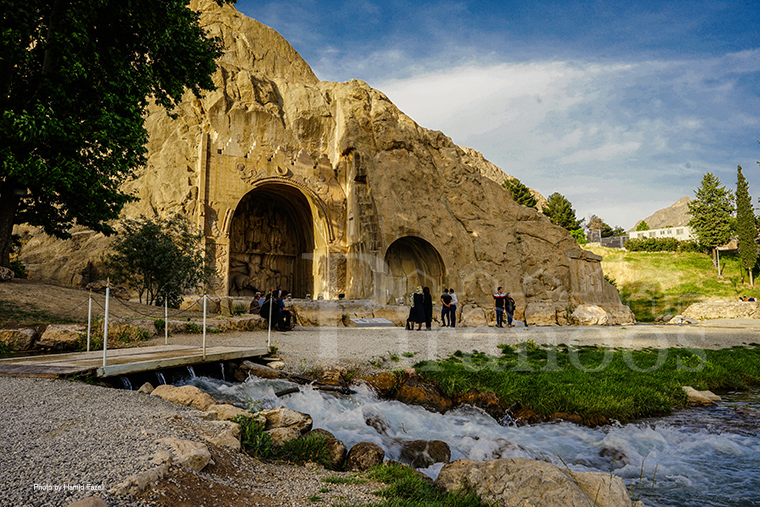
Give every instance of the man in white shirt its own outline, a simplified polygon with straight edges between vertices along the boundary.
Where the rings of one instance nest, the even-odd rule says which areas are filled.
[[[453,288],[449,289],[449,294],[452,300],[450,306],[449,310],[450,314],[450,327],[455,327],[456,321],[456,312],[458,301],[457,295],[455,293]]]

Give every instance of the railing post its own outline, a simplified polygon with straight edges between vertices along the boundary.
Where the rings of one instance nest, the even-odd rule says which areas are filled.
[[[110,287],[110,281],[108,279],[106,289],[105,308],[104,325],[103,348],[103,369],[104,377],[106,372],[107,362],[107,351],[108,331],[109,309]]]
[[[206,323],[207,301],[207,296],[208,295],[204,294],[203,301],[203,354],[202,356],[205,363],[206,357]]]
[[[168,345],[168,297],[165,297],[165,317],[164,321],[165,325],[165,345]]]
[[[267,354],[271,349],[271,339],[272,317],[272,308],[274,303],[273,294],[273,289],[269,294],[269,301],[270,303],[269,308],[268,329],[267,350]]]
[[[88,311],[88,315],[87,338],[87,352],[91,351],[90,350],[91,344],[91,326],[92,318],[91,320],[92,314],[92,289],[89,293]]]

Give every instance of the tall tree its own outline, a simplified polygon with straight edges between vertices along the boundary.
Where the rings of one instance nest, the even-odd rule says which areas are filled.
[[[581,230],[584,219],[577,220],[576,215],[571,203],[562,195],[555,192],[549,196],[547,202],[543,207],[542,211],[550,220],[554,224],[562,227],[570,231]]]
[[[719,178],[711,173],[706,173],[699,188],[695,191],[696,197],[688,203],[689,213],[692,217],[689,223],[701,245],[712,250],[714,265],[718,267],[718,276],[721,276],[717,247],[726,244],[731,238],[732,231],[733,195],[731,191],[722,186]]]
[[[522,205],[536,209],[537,209],[537,202],[531,193],[529,188],[517,179],[518,178],[507,178],[502,184],[503,187],[509,191],[514,201]]]
[[[756,240],[758,233],[756,218],[749,193],[749,186],[742,172],[742,168],[739,164],[737,171],[736,200],[736,226],[740,250],[741,272],[742,283],[744,280],[744,270],[748,270],[750,282],[753,286],[753,280],[752,271],[757,261],[758,256],[758,252]]]
[[[123,205],[134,198],[120,191],[120,185],[146,160],[144,114],[150,99],[170,110],[188,87],[196,94],[215,88],[210,76],[216,69],[215,59],[222,54],[220,41],[207,38],[199,22],[199,15],[188,8],[185,0],[80,0],[72,3],[61,0],[2,0],[0,16],[0,265],[8,265],[13,224],[24,223],[42,226],[47,233],[66,239],[74,222],[108,234],[113,232],[107,221],[117,218]],[[221,5],[235,0],[215,0]]]
[[[635,230],[638,231],[646,231],[650,230],[650,228],[646,222],[642,220],[640,223],[638,223]]]

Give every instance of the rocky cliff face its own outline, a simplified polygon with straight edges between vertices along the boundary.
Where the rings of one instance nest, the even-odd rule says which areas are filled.
[[[630,231],[635,231],[637,226],[642,222],[646,222],[650,229],[659,229],[669,227],[678,227],[687,225],[692,216],[688,213],[688,204],[690,200],[689,196],[684,196],[672,205],[666,208],[657,211],[650,216],[637,222]]]
[[[180,212],[197,220],[220,275],[212,290],[220,294],[245,295],[247,291],[281,284],[298,292],[369,299],[390,304],[417,285],[429,285],[434,293],[447,286],[456,287],[461,301],[490,307],[496,285],[511,291],[529,323],[553,324],[567,307],[594,303],[607,309],[614,322],[632,322],[632,315],[603,277],[599,257],[582,250],[565,230],[552,225],[540,212],[515,204],[499,184],[500,170],[476,151],[458,146],[442,133],[422,128],[392,104],[383,93],[356,79],[344,83],[320,82],[299,55],[278,33],[226,6],[220,7],[210,0],[192,0],[191,7],[202,12],[202,22],[210,33],[223,39],[226,50],[214,78],[218,89],[199,100],[188,93],[173,120],[159,108],[151,108],[145,125],[150,133],[148,164],[125,187],[141,200],[124,208],[124,216],[157,215]],[[66,284],[80,283],[93,268],[92,252],[102,250],[104,242],[83,231],[80,243],[33,240],[25,251],[25,263],[54,255],[59,263],[53,271],[31,262],[35,277]]]

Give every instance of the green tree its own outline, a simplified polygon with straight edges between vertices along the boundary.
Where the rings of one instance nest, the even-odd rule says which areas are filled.
[[[215,59],[222,54],[220,41],[207,38],[199,22],[199,15],[188,8],[185,0],[80,0],[72,3],[58,0],[3,0],[0,9],[0,254],[0,265],[8,265],[13,224],[24,223],[40,226],[49,234],[66,239],[74,222],[107,234],[114,232],[107,221],[117,218],[124,204],[134,198],[120,191],[120,184],[132,176],[134,169],[146,163],[144,114],[150,101],[171,110],[187,88],[197,95],[214,87],[211,77],[216,68]],[[235,0],[215,0],[221,5]]]
[[[732,231],[733,195],[731,191],[722,186],[719,178],[711,173],[706,173],[699,188],[695,191],[696,197],[688,203],[689,212],[692,217],[689,224],[697,237],[701,245],[712,250],[713,254],[713,263],[718,269],[718,276],[721,276],[717,247],[726,244],[731,238]]]
[[[737,234],[740,248],[741,276],[742,283],[744,280],[744,270],[748,270],[749,274],[750,283],[753,284],[752,270],[757,262],[758,252],[756,240],[758,233],[756,218],[749,193],[749,186],[742,172],[742,168],[739,164],[737,171],[736,200],[736,222]]]
[[[646,231],[650,230],[650,228],[646,222],[642,220],[642,221],[638,223],[635,229],[637,231]]]
[[[513,178],[507,178],[502,184],[503,187],[509,191],[514,201],[522,205],[536,209],[537,209],[537,203],[530,191],[530,189],[516,178],[512,177]]]
[[[104,258],[107,274],[114,282],[127,285],[137,290],[141,303],[145,294],[145,303],[162,305],[166,299],[171,307],[178,307],[185,289],[198,288],[206,284],[214,273],[208,265],[201,241],[203,236],[191,227],[188,221],[184,216],[176,214],[166,219],[141,217],[137,219],[126,219],[121,224],[122,230],[111,245],[111,252]]]
[[[543,207],[542,211],[550,220],[554,224],[562,227],[570,231],[582,229],[583,219],[577,220],[576,215],[571,203],[562,195],[555,192],[549,196],[547,202]]]

